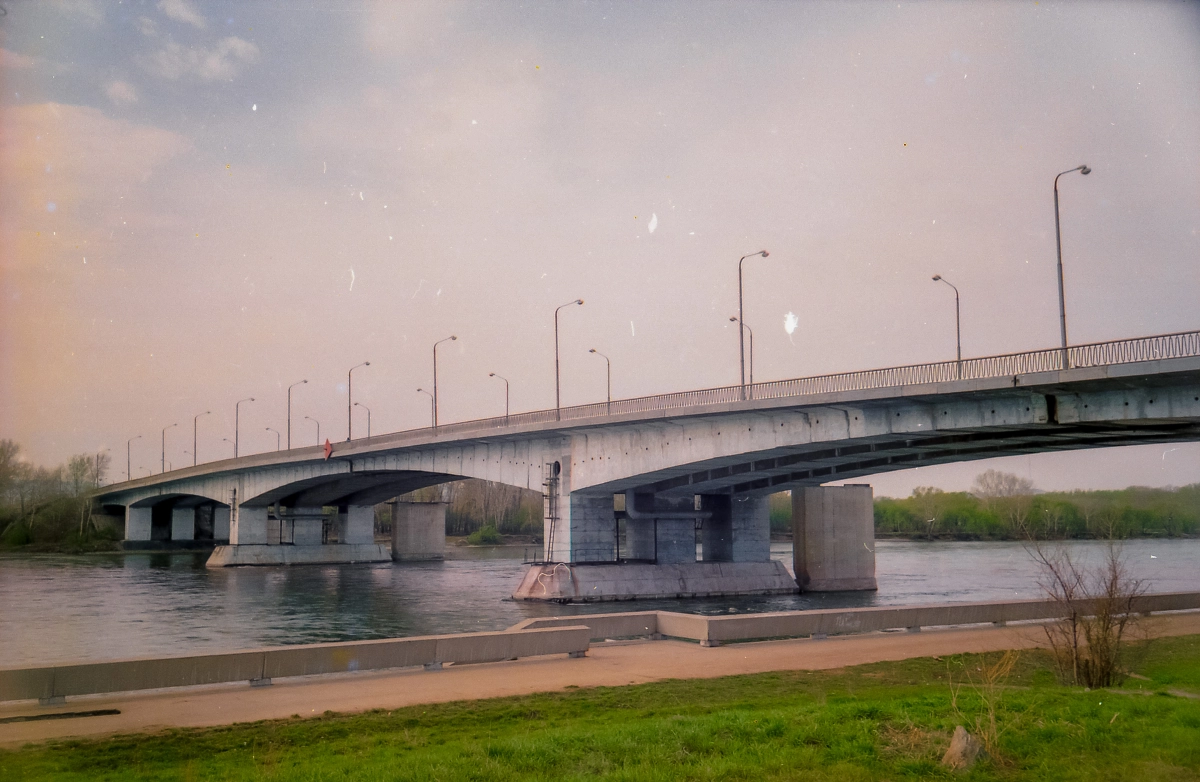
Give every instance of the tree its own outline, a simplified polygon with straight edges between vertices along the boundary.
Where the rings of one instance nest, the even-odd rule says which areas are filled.
[[[990,511],[996,499],[1031,495],[1035,493],[1035,488],[1032,482],[1013,474],[990,469],[976,476],[971,492],[983,502]]]
[[[926,525],[925,529],[926,537],[931,540],[934,527],[945,511],[945,491],[935,487],[923,486],[914,488],[912,495],[913,502],[920,516],[920,520]]]

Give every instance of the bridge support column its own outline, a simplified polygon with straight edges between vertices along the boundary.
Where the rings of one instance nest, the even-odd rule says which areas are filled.
[[[653,519],[626,519],[626,558],[632,560],[639,560],[651,562],[656,561],[656,527]]]
[[[768,497],[763,497],[734,497],[731,504],[732,562],[770,562],[770,526]]]
[[[195,523],[196,509],[192,507],[177,507],[172,509],[170,540],[175,541],[190,541],[195,539]]]
[[[228,542],[230,538],[230,508],[227,506],[218,506],[213,509],[214,527],[214,531],[213,536],[215,541],[224,541]]]
[[[234,546],[243,545],[265,545],[267,541],[267,531],[268,509],[264,507],[253,507],[239,506],[231,517],[230,540],[230,545]]]
[[[656,563],[660,565],[690,563],[696,563],[696,541],[695,520],[691,518],[656,519],[654,523],[657,541]]]
[[[358,506],[350,505],[347,509],[340,542],[352,545],[366,545],[374,543],[374,506]]]
[[[448,503],[436,502],[419,503],[394,501],[390,504],[392,515],[392,535],[391,554],[394,561],[439,561],[444,559],[445,541],[445,516]]]
[[[129,541],[150,541],[152,526],[152,507],[136,507],[128,506],[126,510],[124,540]]]
[[[796,580],[802,591],[869,591],[878,589],[875,574],[873,494],[870,485],[849,485],[838,487],[808,487],[792,490],[792,518]]]
[[[733,528],[732,497],[728,495],[702,495],[701,506],[703,510],[709,511],[711,515],[702,521],[701,540],[701,557],[704,562],[726,562],[733,561]]]
[[[323,530],[325,515],[321,508],[295,508],[290,510],[290,523],[292,527],[292,543],[296,546],[320,546],[323,542]]]

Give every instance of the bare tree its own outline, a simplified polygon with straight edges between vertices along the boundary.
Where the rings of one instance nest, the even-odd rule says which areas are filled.
[[[933,531],[936,524],[945,511],[945,493],[940,488],[925,486],[914,488],[912,495],[916,508],[926,526],[926,538],[932,540]]]
[[[1089,688],[1108,687],[1120,683],[1125,677],[1124,661],[1129,636],[1137,630],[1139,616],[1134,605],[1146,591],[1145,583],[1128,575],[1119,545],[1110,540],[1102,563],[1090,568],[1081,564],[1062,546],[1047,547],[1030,536],[1026,547],[1043,571],[1039,583],[1043,590],[1061,609],[1063,618],[1044,626],[1061,680],[1070,684],[1081,684]]]

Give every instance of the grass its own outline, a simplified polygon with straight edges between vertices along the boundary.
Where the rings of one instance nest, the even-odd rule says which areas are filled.
[[[193,779],[616,780],[719,779],[892,780],[937,778],[979,780],[1200,780],[1200,700],[1170,695],[1167,690],[1200,692],[1200,636],[1160,639],[1143,648],[1136,671],[1147,679],[1130,679],[1119,692],[1069,689],[1055,683],[1050,656],[1037,652],[1023,653],[1007,679],[998,711],[1000,756],[956,775],[938,765],[956,723],[948,681],[960,682],[998,657],[961,656],[876,664],[826,672],[787,672],[587,690],[322,717],[47,744],[0,752],[0,780]],[[958,707],[969,720],[983,705],[969,686],[960,691]]]

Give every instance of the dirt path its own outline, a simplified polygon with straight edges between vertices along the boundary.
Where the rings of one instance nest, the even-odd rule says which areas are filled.
[[[804,639],[750,643],[711,648],[674,640],[593,644],[586,658],[546,657],[499,663],[447,667],[438,673],[411,669],[278,680],[273,686],[253,688],[241,683],[143,693],[72,698],[67,704],[51,708],[25,704],[0,706],[0,720],[16,716],[117,709],[121,714],[0,724],[0,746],[10,747],[49,739],[154,731],[169,727],[197,727],[320,714],[327,710],[345,712],[556,691],[569,687],[617,686],[676,678],[707,678],[782,670],[821,670],[880,661],[1041,646],[1044,633],[1037,624],[1006,627],[929,630],[919,633],[876,633],[836,637],[823,640]],[[1200,612],[1153,617],[1150,632],[1160,636],[1200,634]]]

